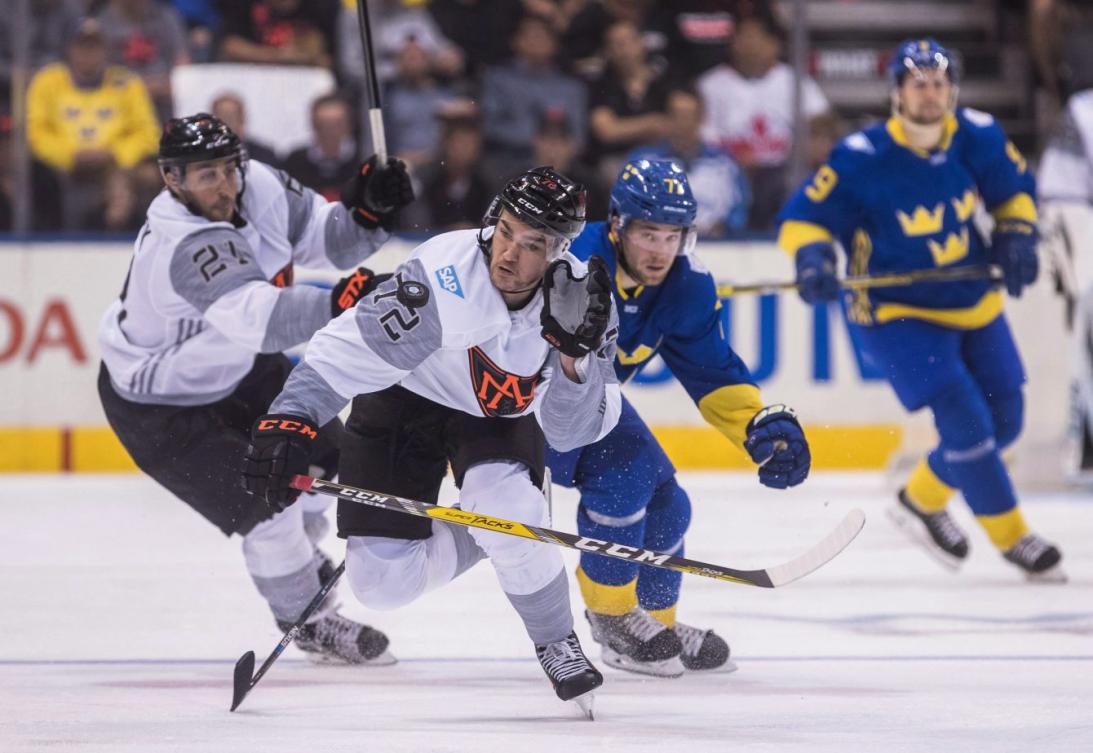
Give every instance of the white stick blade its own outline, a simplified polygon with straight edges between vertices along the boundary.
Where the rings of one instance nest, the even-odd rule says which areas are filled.
[[[774,587],[782,586],[802,578],[827,563],[841,552],[855,539],[862,529],[866,519],[863,511],[855,508],[847,514],[837,527],[822,540],[806,552],[789,562],[768,569],[767,573]]]

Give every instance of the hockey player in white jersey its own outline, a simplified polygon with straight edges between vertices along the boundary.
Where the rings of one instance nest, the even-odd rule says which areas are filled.
[[[105,413],[114,431],[140,468],[228,535],[240,534],[247,570],[283,630],[294,622],[334,568],[314,545],[325,529],[319,500],[281,513],[245,492],[238,483],[237,459],[247,445],[250,425],[280,390],[292,367],[281,351],[303,342],[372,286],[376,279],[362,267],[330,290],[292,286],[293,266],[345,269],[357,265],[384,243],[393,214],[414,197],[403,164],[392,160],[381,167],[373,157],[346,188],[342,203],[329,203],[284,173],[248,159],[239,137],[217,118],[204,113],[167,122],[160,142],[159,164],[167,187],[150,204],[121,294],[104,316],[98,333],[103,359],[98,385]],[[354,663],[391,663],[384,633],[338,615],[336,598],[329,598],[297,636],[296,645],[316,658]],[[317,430],[313,472],[330,477],[335,471],[343,426],[331,415]]]
[[[585,224],[585,189],[549,168],[537,168],[511,180],[489,206],[482,230],[448,232],[421,244],[389,280],[317,333],[268,414],[255,423],[244,470],[247,487],[276,506],[291,504],[298,493],[288,486],[294,474],[305,474],[315,452],[315,431],[353,398],[339,469],[342,482],[435,504],[450,461],[463,509],[541,526],[548,523],[548,508],[541,488],[544,472],[544,435],[553,446],[568,449],[595,441],[616,425],[622,404],[613,364],[617,328],[605,263],[593,256],[586,266],[565,250]],[[523,539],[441,523],[339,501],[338,534],[347,539],[347,575],[359,601],[374,609],[394,609],[455,578],[482,558],[489,558],[507,597],[523,621],[542,665],[561,700],[576,699],[588,712],[593,690],[603,678],[583,653],[573,627],[567,578],[558,548]]]
[[[1071,94],[1059,124],[1041,157],[1036,180],[1041,204],[1041,248],[1049,262],[1058,291],[1065,297],[1071,344],[1071,417],[1066,469],[1072,479],[1088,483],[1093,480],[1093,346],[1093,249],[1090,239],[1093,234],[1093,88]]]

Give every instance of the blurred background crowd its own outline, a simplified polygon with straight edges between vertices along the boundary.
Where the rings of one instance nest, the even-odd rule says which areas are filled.
[[[1093,0],[398,0],[369,1],[388,148],[410,165],[419,199],[401,218],[401,231],[423,233],[477,226],[488,200],[509,175],[533,164],[551,164],[590,188],[590,217],[606,218],[606,192],[622,163],[631,155],[674,159],[686,168],[699,203],[700,236],[719,239],[768,231],[791,183],[824,160],[833,143],[851,130],[887,114],[889,103],[884,67],[897,40],[928,33],[962,55],[960,103],[994,113],[1020,148],[1035,158],[1070,93],[1093,85]],[[355,0],[9,0],[0,16],[0,231],[129,233],[140,228],[146,206],[162,186],[154,158],[163,119],[207,107],[243,136],[252,157],[283,169],[331,199],[371,149],[364,97],[364,69]],[[296,137],[280,119],[307,124]],[[255,66],[267,67],[274,77],[256,78]]]

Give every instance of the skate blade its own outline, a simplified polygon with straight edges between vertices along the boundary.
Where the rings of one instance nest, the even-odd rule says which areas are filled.
[[[1026,581],[1030,583],[1045,584],[1064,584],[1068,582],[1068,577],[1059,564],[1049,569],[1040,573],[1026,573]]]
[[[960,570],[963,560],[946,552],[937,545],[926,530],[924,524],[913,515],[900,507],[897,505],[888,507],[886,514],[899,530],[922,549],[933,559],[954,574]]]
[[[589,691],[585,693],[570,699],[573,702],[578,706],[585,718],[594,722],[594,692]]]
[[[389,650],[386,650],[375,657],[359,662],[351,662],[337,656],[324,653],[320,653],[308,651],[304,651],[305,657],[313,664],[325,666],[388,666],[396,664],[398,660],[391,654]]]
[[[614,668],[634,673],[667,678],[674,678],[682,676],[686,671],[679,656],[656,662],[641,662],[619,653],[608,647],[604,646],[602,650],[602,659],[604,663]]]
[[[715,667],[705,668],[697,668],[685,667],[686,673],[691,674],[728,674],[738,670],[738,665],[729,658],[722,664]]]

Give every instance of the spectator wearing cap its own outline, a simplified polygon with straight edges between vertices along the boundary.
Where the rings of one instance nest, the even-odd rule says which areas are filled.
[[[330,201],[338,201],[342,186],[355,175],[360,163],[357,144],[354,138],[351,110],[346,100],[338,95],[332,94],[317,98],[311,105],[312,140],[310,144],[292,151],[285,159],[283,167],[289,174]]]
[[[332,38],[338,10],[336,5],[318,0],[235,0],[221,4],[223,39],[219,55],[224,61],[266,64],[315,66],[328,68],[332,66]]]
[[[383,99],[383,116],[389,151],[405,161],[410,166],[420,166],[433,158],[439,146],[440,130],[437,114],[443,106],[454,99],[455,93],[451,88],[440,84],[432,75],[426,50],[416,39],[407,39],[398,53],[396,75],[386,86]]]
[[[28,139],[32,154],[61,175],[65,196],[65,227],[76,230],[92,195],[101,188],[108,172],[113,168],[130,169],[146,158],[155,154],[158,147],[159,129],[150,98],[140,78],[123,67],[109,65],[101,27],[95,19],[85,19],[66,48],[66,61],[46,66],[32,78],[27,95]]]
[[[746,226],[750,201],[750,192],[744,172],[725,151],[702,140],[701,129],[704,115],[701,97],[691,88],[679,87],[672,90],[668,97],[668,117],[671,124],[667,138],[636,149],[628,156],[627,161],[643,159],[672,161],[681,166],[687,175],[698,206],[696,225],[701,238],[718,238],[742,231]]]
[[[728,151],[747,172],[753,191],[753,202],[749,217],[749,229],[769,230],[787,195],[787,166],[793,143],[794,79],[793,68],[780,60],[784,34],[772,15],[761,15],[741,19],[730,44],[732,64],[716,66],[701,77],[698,86],[704,101],[706,114],[704,128],[704,136]],[[834,119],[829,103],[813,79],[807,77],[803,82],[803,111],[814,133],[826,133],[822,121]]]
[[[480,226],[483,212],[496,192],[481,167],[483,137],[476,114],[463,108],[442,109],[440,120],[441,128],[440,150],[435,160],[424,166],[420,172],[422,187],[418,200],[404,211],[403,227],[408,230],[433,233]]]
[[[102,26],[109,59],[112,63],[124,66],[140,76],[148,90],[160,119],[168,119],[172,112],[170,73],[173,67],[190,63],[184,24],[178,12],[170,6],[151,0],[111,0],[98,16]]]
[[[639,145],[665,137],[669,128],[666,110],[669,85],[664,71],[651,63],[647,58],[638,27],[629,21],[619,21],[608,26],[604,36],[604,56],[607,62],[607,68],[601,78],[590,85],[590,119],[589,162],[595,166],[602,182],[610,183],[618,173],[626,154]]]
[[[553,108],[563,111],[578,144],[584,147],[587,110],[587,95],[583,84],[578,80],[561,72],[554,62],[559,40],[548,21],[530,14],[522,19],[511,40],[514,57],[510,64],[490,67],[483,78],[482,87],[483,119],[487,150],[494,163],[495,176],[500,180],[528,167],[540,113]]]
[[[584,185],[587,190],[586,216],[591,220],[606,219],[608,210],[608,185],[598,179],[594,171],[588,169],[578,159],[579,147],[574,137],[564,111],[557,109],[550,109],[542,114],[533,144],[534,154],[532,163],[536,165],[548,165],[578,183]]]
[[[274,167],[280,167],[280,161],[273,149],[265,144],[254,140],[247,135],[245,103],[239,95],[233,92],[225,92],[216,97],[211,104],[211,113],[225,123],[242,141],[250,158]]]

